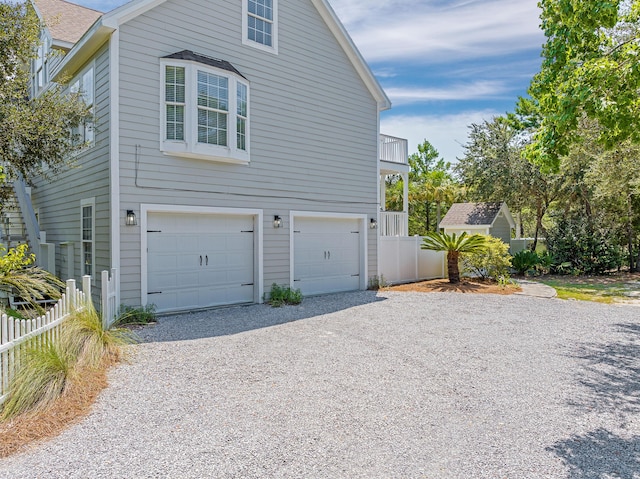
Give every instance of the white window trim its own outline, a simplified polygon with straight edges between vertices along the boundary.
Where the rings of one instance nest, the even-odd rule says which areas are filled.
[[[96,105],[96,76],[95,61],[92,61],[84,68],[75,75],[72,80],[68,83],[69,87],[69,94],[71,91],[71,87],[77,82],[81,82],[84,75],[90,70],[94,71],[92,77],[93,79],[92,92],[92,99],[91,108],[93,112],[92,129],[92,139],[87,143],[86,148],[83,148],[82,151],[86,151],[86,149],[91,148],[95,145],[96,139],[95,115]],[[83,139],[87,136],[83,133]],[[82,128],[86,127],[83,124]]]
[[[88,240],[84,240],[83,235],[83,207],[92,206],[91,242],[91,256],[92,260],[91,269],[91,275],[92,282],[95,282],[96,257],[95,256],[95,226],[96,218],[95,197],[82,199],[80,203],[80,273],[80,277],[84,276],[84,244],[89,242]]]
[[[48,62],[51,50],[51,39],[47,33],[43,31],[39,39],[40,43],[37,49],[36,58],[33,59],[32,64],[31,80],[32,84],[32,96],[35,97],[48,88],[49,80],[49,67]],[[42,77],[42,85],[40,85],[39,76],[39,71]]]
[[[173,59],[161,59],[160,117],[160,149],[165,155],[238,164],[248,164],[250,160],[250,132],[251,114],[250,85],[247,80],[230,71],[217,68],[194,61]],[[227,146],[212,145],[197,142],[197,74],[198,70],[225,77],[229,80],[229,106],[227,114]],[[184,125],[184,140],[170,140],[166,138],[166,126],[167,122],[165,94],[166,82],[166,66],[185,67],[185,102]],[[247,88],[246,150],[237,149],[237,83],[243,83]]]
[[[249,14],[248,7],[248,0],[242,0],[242,43],[247,46],[278,55],[278,0],[273,0],[273,11],[272,34],[272,46],[268,46],[249,39],[248,34],[248,18]]]

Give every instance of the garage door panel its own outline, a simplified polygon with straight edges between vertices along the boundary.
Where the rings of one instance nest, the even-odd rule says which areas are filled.
[[[361,247],[360,219],[329,218],[295,218],[294,249],[294,286],[300,288],[303,294],[316,294],[355,290],[360,289]]]
[[[254,301],[254,251],[253,216],[171,213],[149,213],[148,222],[147,247],[148,251],[147,272],[148,291],[155,294],[149,294],[148,301],[154,303],[159,311],[186,309]]]

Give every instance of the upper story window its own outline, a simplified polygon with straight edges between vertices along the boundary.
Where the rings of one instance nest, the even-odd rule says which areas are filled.
[[[163,58],[161,63],[164,89],[162,96],[162,130],[161,151],[171,155],[238,163],[249,163],[249,85],[245,78],[227,62],[184,51]]]
[[[43,90],[49,81],[48,74],[48,60],[50,52],[51,42],[50,38],[44,33],[40,40],[36,55],[32,62],[32,74],[31,78],[32,94],[35,97]]]
[[[80,73],[70,84],[69,91],[72,93],[80,93],[82,99],[89,109],[90,118],[86,120],[76,128],[72,129],[79,143],[86,143],[90,145],[94,143],[94,123],[93,119],[94,113],[95,84],[94,79],[94,67],[92,65]]]
[[[275,53],[277,53],[277,32],[278,28],[277,19],[277,0],[243,0],[243,43]]]

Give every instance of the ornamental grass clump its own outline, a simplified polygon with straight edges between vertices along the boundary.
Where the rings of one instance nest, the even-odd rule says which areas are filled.
[[[62,347],[58,342],[49,341],[38,347],[32,347],[26,350],[24,358],[18,370],[11,380],[9,390],[9,396],[3,407],[0,419],[7,420],[24,413],[40,410],[48,407],[64,393],[75,373],[76,357],[68,350]]]
[[[101,318],[92,305],[88,304],[84,309],[73,312],[68,320],[64,323],[61,341],[63,347],[76,357],[80,367],[99,368],[104,362],[108,364],[118,361],[123,355],[125,346],[135,342],[135,337],[131,331],[118,327],[105,328]]]

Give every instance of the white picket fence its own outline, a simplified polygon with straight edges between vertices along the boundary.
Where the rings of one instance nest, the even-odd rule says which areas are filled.
[[[0,316],[0,405],[7,399],[10,380],[20,363],[21,357],[28,348],[42,346],[58,337],[61,324],[67,319],[72,311],[84,309],[91,301],[91,276],[83,276],[82,281],[82,290],[76,289],[76,280],[68,280],[66,284],[66,290],[59,301],[44,315],[34,319],[22,320],[4,315]],[[102,282],[101,311],[103,324],[108,327],[112,324],[117,315],[118,301],[116,284],[117,270],[111,269],[111,278],[108,271],[102,271]]]
[[[102,271],[101,276],[102,293],[101,296],[101,312],[103,325],[106,329],[111,326],[115,320],[118,313],[119,303],[119,299],[117,295],[117,269],[111,268],[111,278],[108,271]]]

